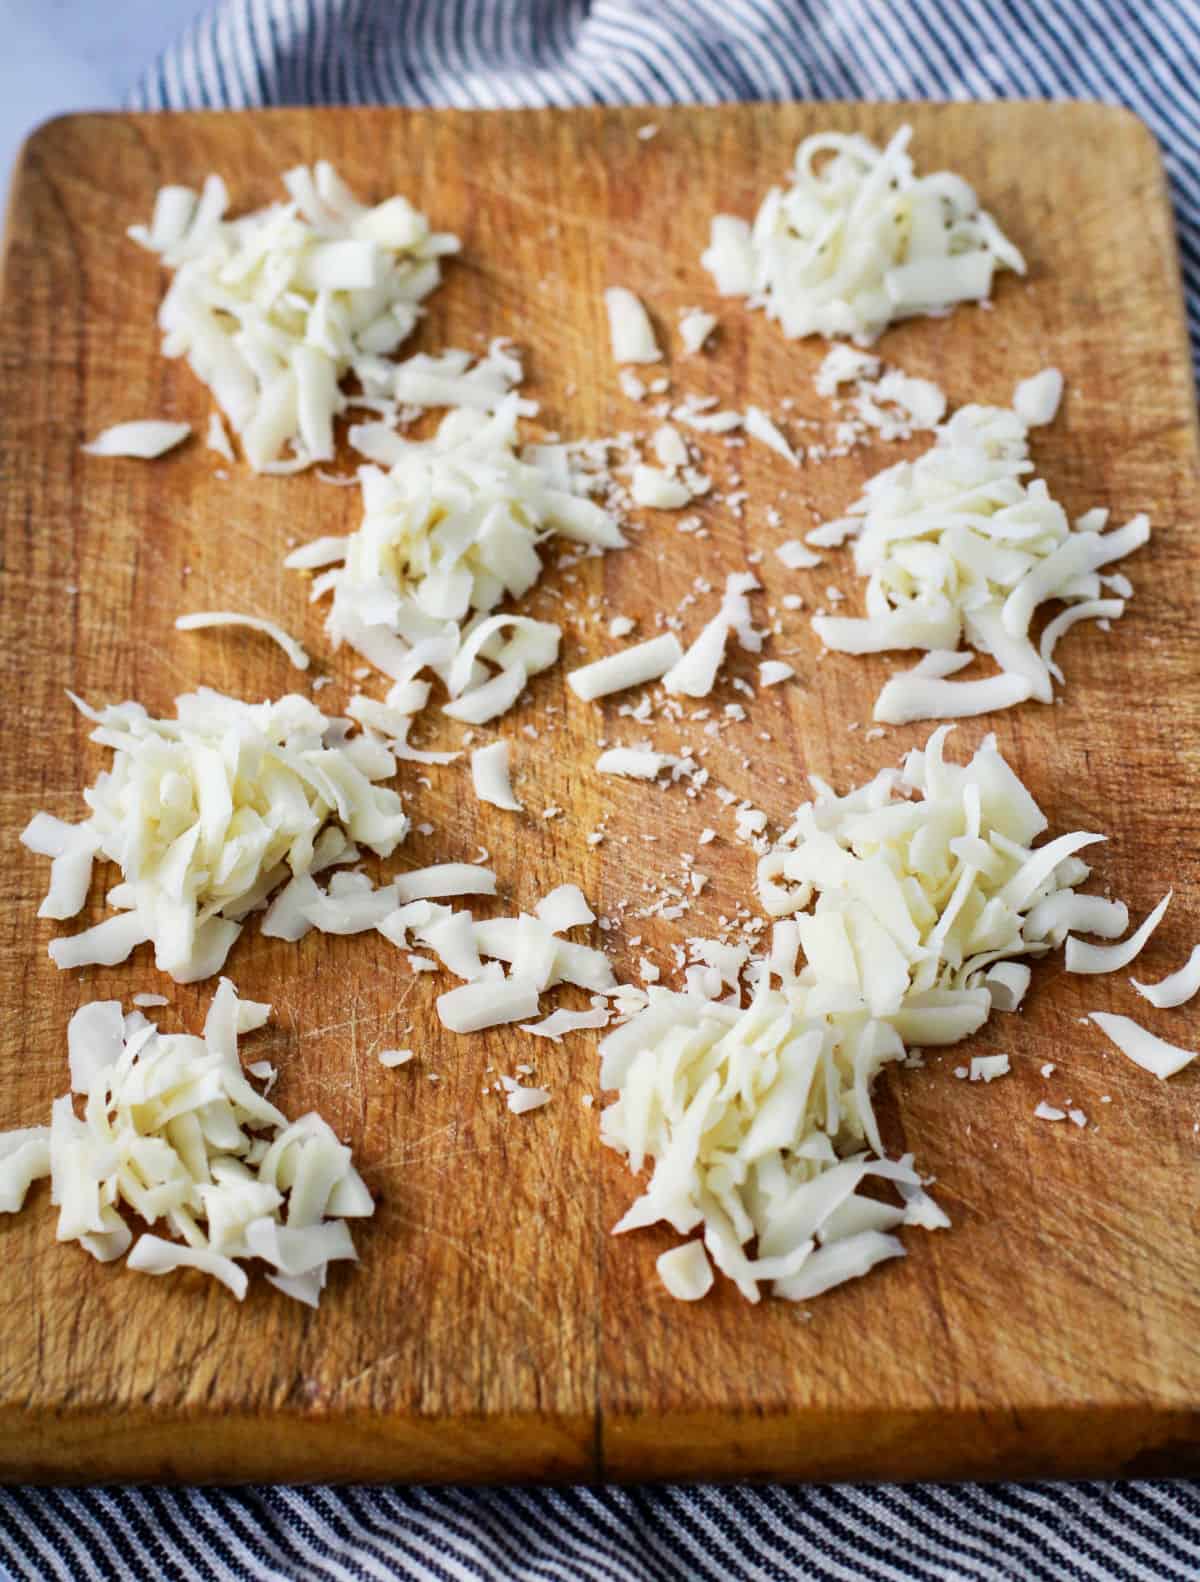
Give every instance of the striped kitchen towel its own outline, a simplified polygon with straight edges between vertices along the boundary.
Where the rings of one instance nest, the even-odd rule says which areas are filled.
[[[1085,97],[1123,103],[1142,115],[1162,144],[1177,210],[1194,346],[1200,344],[1200,9],[1163,0],[935,0],[219,0],[146,75],[133,103],[140,108],[338,103],[514,106],[760,99]],[[807,1578],[1000,1582],[1200,1577],[1200,1493],[1183,1482],[1056,1486],[593,1490],[327,1489],[12,1491],[0,1496],[0,1567],[8,1577],[122,1579],[391,1578],[639,1582]]]

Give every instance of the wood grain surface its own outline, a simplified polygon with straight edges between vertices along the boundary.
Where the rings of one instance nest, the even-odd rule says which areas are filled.
[[[248,928],[227,969],[245,994],[275,1002],[275,1022],[245,1047],[280,1064],[279,1104],[291,1114],[316,1106],[348,1141],[380,1205],[315,1315],[256,1281],[244,1306],[200,1275],[147,1279],[58,1244],[45,1185],[0,1230],[0,1474],[11,1479],[311,1479],[886,1478],[1196,1471],[1200,1466],[1199,1071],[1163,1085],[1123,1060],[1078,1019],[1091,1007],[1146,1013],[1124,979],[1065,979],[1057,963],[1038,968],[1025,1011],[919,1069],[882,1078],[885,1137],[935,1175],[953,1231],[908,1234],[908,1256],[801,1309],[769,1300],[753,1309],[727,1284],[694,1307],[669,1300],[653,1273],[671,1232],[607,1235],[636,1189],[621,1160],[598,1144],[594,1034],[550,1046],[506,1029],[456,1040],[432,1014],[443,979],[413,974],[380,937],[264,941]],[[961,170],[1031,260],[1028,281],[1002,277],[993,306],[893,330],[879,349],[910,373],[934,377],[955,400],[1008,401],[1014,381],[1054,362],[1068,378],[1063,414],[1033,442],[1037,463],[1069,510],[1149,511],[1155,538],[1127,567],[1138,593],[1113,635],[1079,629],[1062,646],[1068,684],[1059,706],[1029,705],[957,732],[961,752],[990,726],[1059,829],[1105,829],[1096,874],[1140,916],[1173,883],[1178,898],[1143,963],[1152,978],[1179,963],[1200,933],[1197,443],[1171,218],[1152,138],[1125,112],[1091,105],[975,106],[776,106],[471,114],[350,111],[74,118],[50,124],[28,145],[12,194],[0,335],[3,746],[0,752],[0,1127],[41,1123],[66,1083],[65,1023],[83,1000],[164,990],[163,1026],[199,1031],[211,989],[162,982],[144,951],[123,968],[57,974],[45,952],[56,926],[35,919],[48,868],[16,843],[34,809],[80,817],[82,789],[105,763],[63,690],[170,711],[175,695],[201,683],[255,699],[295,688],[298,676],[266,641],[242,632],[175,634],[184,609],[233,607],[279,618],[315,651],[327,713],[347,699],[355,657],[330,657],[305,578],[281,568],[288,545],[356,525],[358,496],[309,476],[260,479],[193,442],[158,463],[89,459],[79,444],[110,422],[149,415],[206,423],[210,400],[186,367],[158,355],[159,264],[124,239],[161,185],[223,172],[239,208],[269,201],[290,164],[327,156],[365,197],[401,191],[465,242],[410,349],[479,345],[501,333],[523,345],[544,428],[576,437],[650,428],[652,419],[617,391],[600,296],[614,282],[643,293],[669,346],[672,389],[828,423],[811,378],[825,348],[787,343],[761,316],[716,299],[698,260],[714,210],[750,214],[802,135],[831,125],[883,138],[909,118],[920,166]],[[596,739],[703,747],[714,779],[785,821],[814,771],[847,788],[925,737],[920,725],[866,740],[872,700],[895,659],[821,658],[807,619],[831,582],[857,597],[844,551],[815,573],[787,573],[770,548],[845,507],[869,473],[909,452],[882,444],[798,473],[759,445],[731,448],[708,444],[717,490],[748,489],[745,513],[706,505],[702,540],[651,512],[629,551],[548,571],[528,610],[564,621],[564,662],[535,681],[531,706],[499,724],[513,743],[525,818],[475,804],[463,766],[403,773],[415,822],[428,822],[386,870],[491,851],[508,911],[570,878],[608,915],[633,902],[607,941],[623,974],[752,901],[753,860],[718,799],[596,777]],[[722,729],[650,727],[574,699],[562,679],[569,665],[611,650],[607,619],[677,609],[699,576],[715,584],[754,551],[782,632],[767,647],[800,672]],[[705,824],[720,832],[699,861],[712,883],[679,922],[634,917],[647,886],[677,874]],[[542,1112],[514,1118],[487,1084],[527,1060],[554,1095]],[[681,360],[673,327],[683,306],[717,305],[722,330],[711,355]],[[1014,1074],[987,1088],[953,1078],[969,1053],[1007,1051]],[[1087,1130],[1032,1119],[1040,1098],[1085,1109]],[[1200,1015],[1181,1009],[1155,1023],[1178,1042],[1200,1037]],[[723,709],[755,663],[738,653],[712,702]],[[375,1051],[403,1043],[419,1053],[409,1068],[383,1070]],[[684,615],[693,631],[712,607],[703,595]],[[432,718],[422,740],[457,741]],[[84,922],[102,915],[100,878]]]

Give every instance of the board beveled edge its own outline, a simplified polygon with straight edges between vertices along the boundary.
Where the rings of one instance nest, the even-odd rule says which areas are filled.
[[[280,1414],[125,1413],[107,1419],[91,1411],[44,1416],[0,1407],[0,1484],[86,1485],[115,1482],[236,1486],[253,1483],[554,1484],[990,1481],[1039,1478],[1076,1479],[1180,1478],[1200,1475],[1200,1410],[1161,1409],[1151,1401],[1138,1406],[940,1411],[632,1414],[568,1420],[556,1417],[390,1418],[376,1413]],[[929,1435],[929,1417],[937,1416],[938,1434]]]

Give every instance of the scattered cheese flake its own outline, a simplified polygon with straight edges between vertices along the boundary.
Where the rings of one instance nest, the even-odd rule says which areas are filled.
[[[742,648],[757,652],[762,647],[762,637],[752,626],[747,594],[761,586],[751,573],[728,575],[720,608],[679,660],[663,677],[663,685],[668,692],[685,694],[692,697],[705,697],[711,692],[724,657],[728,635],[735,631]]]
[[[403,905],[413,901],[473,894],[496,895],[496,877],[494,871],[482,866],[458,862],[451,862],[429,866],[399,875],[393,882],[397,900]]]
[[[507,1092],[507,1107],[514,1114],[524,1114],[540,1108],[547,1104],[551,1096],[548,1090],[537,1087],[516,1086]]]
[[[762,661],[759,665],[760,682],[763,687],[770,687],[786,681],[794,677],[796,673],[793,667],[782,661]]]
[[[836,344],[828,352],[818,370],[814,380],[814,387],[819,394],[828,398],[836,397],[841,385],[875,377],[880,373],[880,359],[845,344]]]
[[[647,749],[613,748],[601,754],[595,766],[598,773],[652,780],[672,762],[671,755]]]
[[[745,427],[748,434],[757,439],[795,466],[799,466],[799,459],[783,434],[769,416],[758,407],[751,405],[745,411]]]
[[[970,1064],[970,1082],[982,1081],[989,1083],[1010,1071],[1009,1057],[1005,1053],[992,1056],[984,1056],[972,1057]]]
[[[680,318],[679,331],[685,354],[694,356],[703,350],[709,338],[718,325],[718,316],[694,308]]]
[[[1136,1064],[1164,1080],[1177,1073],[1197,1058],[1197,1051],[1191,1051],[1172,1045],[1157,1037],[1132,1019],[1124,1016],[1101,1012],[1090,1012],[1090,1018],[1113,1043]]]
[[[437,1001],[437,1011],[442,1024],[454,1033],[472,1033],[503,1024],[528,1020],[537,1015],[539,991],[536,982],[521,976],[498,981],[488,979],[466,984],[442,994]]]
[[[661,678],[682,659],[684,650],[674,632],[666,634],[591,663],[568,673],[567,680],[574,693],[586,702]]]
[[[1141,951],[1159,924],[1174,893],[1169,891],[1129,939],[1118,944],[1107,946],[1098,946],[1079,940],[1073,936],[1067,937],[1065,964],[1068,972],[1097,974],[1119,971],[1130,963]]]
[[[523,806],[512,791],[509,762],[509,745],[507,741],[498,741],[471,752],[471,768],[474,791],[479,800],[505,810],[518,812],[523,811]]]
[[[233,448],[219,413],[215,411],[210,414],[206,434],[206,446],[231,463],[235,460]]]
[[[189,437],[192,431],[188,423],[156,420],[139,420],[121,423],[105,429],[93,440],[81,448],[87,454],[102,457],[127,457],[143,459],[155,459],[176,447]]]
[[[811,569],[822,565],[822,558],[798,540],[788,540],[777,547],[775,552],[779,560],[790,570]]]
[[[702,1299],[712,1287],[714,1276],[702,1241],[692,1240],[662,1253],[656,1260],[656,1268],[664,1286],[669,1294],[678,1300],[691,1301]]]
[[[413,1051],[409,1049],[386,1049],[379,1052],[378,1057],[380,1064],[388,1068],[395,1068],[409,1063],[413,1058]]]
[[[640,299],[631,291],[622,287],[611,287],[604,292],[604,300],[608,318],[611,347],[614,361],[624,364],[642,364],[660,361],[662,354],[657,344],[649,317]]]
[[[1130,979],[1136,990],[1153,1005],[1159,1008],[1174,1008],[1189,1002],[1200,989],[1200,944],[1194,948],[1185,965],[1156,984],[1144,984],[1135,979]]]
[[[667,510],[677,509],[689,503],[692,498],[692,493],[687,484],[670,472],[646,465],[639,465],[634,468],[631,487],[632,499],[636,505]]]
[[[259,632],[267,636],[282,649],[295,668],[307,671],[311,660],[302,645],[277,623],[268,619],[227,611],[192,612],[178,617],[174,624],[178,631],[191,631],[217,627],[239,627]]]
[[[1014,391],[1013,410],[1028,429],[1052,423],[1057,414],[1063,393],[1064,381],[1061,373],[1057,368],[1051,367],[1018,383]]]

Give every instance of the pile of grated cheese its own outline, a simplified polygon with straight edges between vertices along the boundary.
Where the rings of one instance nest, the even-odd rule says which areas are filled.
[[[1016,1009],[1030,978],[1022,958],[1043,956],[1075,929],[1114,937],[1128,924],[1124,905],[1077,893],[1090,872],[1077,853],[1103,837],[1079,831],[1035,846],[1048,821],[988,736],[965,766],[946,761],[944,726],[903,763],[844,796],[815,780],[817,795],[759,864],[759,898],[779,923],[750,1005],[698,975],[682,994],[651,987],[643,1009],[602,1043],[602,1085],[619,1095],[603,1115],[602,1135],[638,1172],[646,1159],[655,1163],[651,1183],[615,1229],[625,1231],[665,1220],[683,1235],[699,1228],[712,1261],[753,1301],[766,1281],[776,1295],[803,1300],[904,1251],[892,1231],[903,1223],[949,1224],[927,1196],[910,1160],[887,1162],[871,1102],[871,1085],[884,1064],[905,1059],[910,1048],[953,1044],[980,1029],[994,1008]],[[902,1196],[899,1207],[861,1198],[857,1189],[871,1176],[893,1181]],[[698,1295],[706,1277],[694,1252],[688,1264]]]
[[[285,173],[288,200],[234,219],[226,218],[230,197],[220,176],[209,175],[199,196],[188,187],[166,186],[158,194],[150,226],[133,226],[129,236],[160,257],[174,275],[158,312],[165,356],[187,358],[194,372],[208,386],[242,444],[245,457],[258,472],[293,472],[334,457],[334,420],[352,402],[338,386],[347,373],[356,375],[368,401],[392,381],[388,358],[418,323],[421,302],[440,282],[440,257],[459,250],[457,237],[432,232],[425,217],[400,195],[370,207],[359,202],[327,161]]]
[[[346,1148],[315,1112],[292,1122],[248,1082],[239,1058],[238,1037],[265,1024],[271,1007],[239,999],[232,984],[223,978],[213,998],[202,1038],[163,1033],[138,1010],[124,1015],[119,1001],[87,1002],[72,1017],[68,1031],[71,1091],[55,1101],[50,1125],[0,1134],[0,1213],[19,1210],[31,1182],[49,1174],[58,1215],[57,1241],[76,1241],[102,1263],[128,1256],[127,1267],[154,1275],[190,1267],[215,1277],[241,1301],[249,1285],[245,1262],[265,1262],[269,1284],[316,1308],[332,1261],[357,1259],[347,1219],[373,1215],[375,1205]],[[148,1227],[134,1241],[131,1216]]]
[[[464,406],[448,412],[430,442],[414,442],[394,433],[376,438],[391,461],[386,471],[374,465],[360,469],[364,516],[359,527],[343,539],[323,539],[290,555],[285,564],[302,569],[326,567],[314,581],[313,598],[333,594],[326,627],[335,649],[345,642],[394,682],[382,712],[368,722],[395,740],[407,737],[405,720],[425,705],[430,684],[416,679],[427,668],[442,679],[451,695],[446,714],[475,725],[496,717],[515,702],[530,677],[556,661],[560,637],[559,626],[509,614],[491,614],[504,599],[526,594],[541,574],[539,544],[555,533],[598,553],[626,542],[612,514],[581,491],[564,446],[539,446],[520,454],[517,423],[522,403],[509,392],[489,411]]]
[[[752,306],[762,305],[790,339],[816,334],[870,345],[893,320],[942,313],[958,302],[987,300],[998,268],[1025,274],[1025,261],[963,179],[946,171],[919,177],[907,151],[912,129],[904,125],[882,150],[861,135],[830,132],[805,138],[796,151],[790,186],[770,190],[752,225],[728,214],[713,218],[710,244],[702,259],[723,296],[748,296]]]
[[[1073,524],[1041,479],[1029,480],[1028,426],[1018,413],[1031,407],[1019,399],[1014,410],[969,404],[937,428],[935,444],[916,461],[898,463],[871,478],[847,517],[820,530],[827,540],[853,535],[855,568],[867,580],[865,617],[815,616],[813,629],[827,648],[857,654],[903,649],[928,651],[916,668],[891,678],[876,700],[875,719],[884,723],[967,716],[998,710],[1032,698],[1048,704],[1063,675],[1053,656],[1059,637],[1080,619],[1112,620],[1122,615],[1132,589],[1122,574],[1104,575],[1102,569],[1148,542],[1150,521],[1140,514],[1120,529],[1104,532],[1108,511],[1092,509]],[[978,680],[956,681],[947,678],[971,662],[973,651],[994,657],[1000,672]],[[1046,625],[1035,648],[1030,626],[1040,605],[1059,599],[1067,607]],[[1032,408],[1039,422],[1053,416],[1056,401]]]
[[[367,734],[347,735],[348,722],[329,719],[299,694],[254,705],[205,689],[177,698],[175,720],[157,720],[133,701],[94,711],[78,699],[73,702],[96,726],[90,739],[113,751],[113,763],[84,794],[91,817],[76,825],[39,812],[20,837],[30,850],[52,858],[51,887],[38,915],[59,919],[75,917],[86,902],[95,857],[117,864],[122,880],[106,896],[117,913],[83,932],[52,941],[49,954],[59,968],[122,962],[142,942],[153,942],[157,967],[183,983],[218,973],[246,918],[287,880],[358,858],[357,842],[386,858],[404,838],[410,825],[397,793],[377,783],[396,775],[396,759],[381,742]]]

